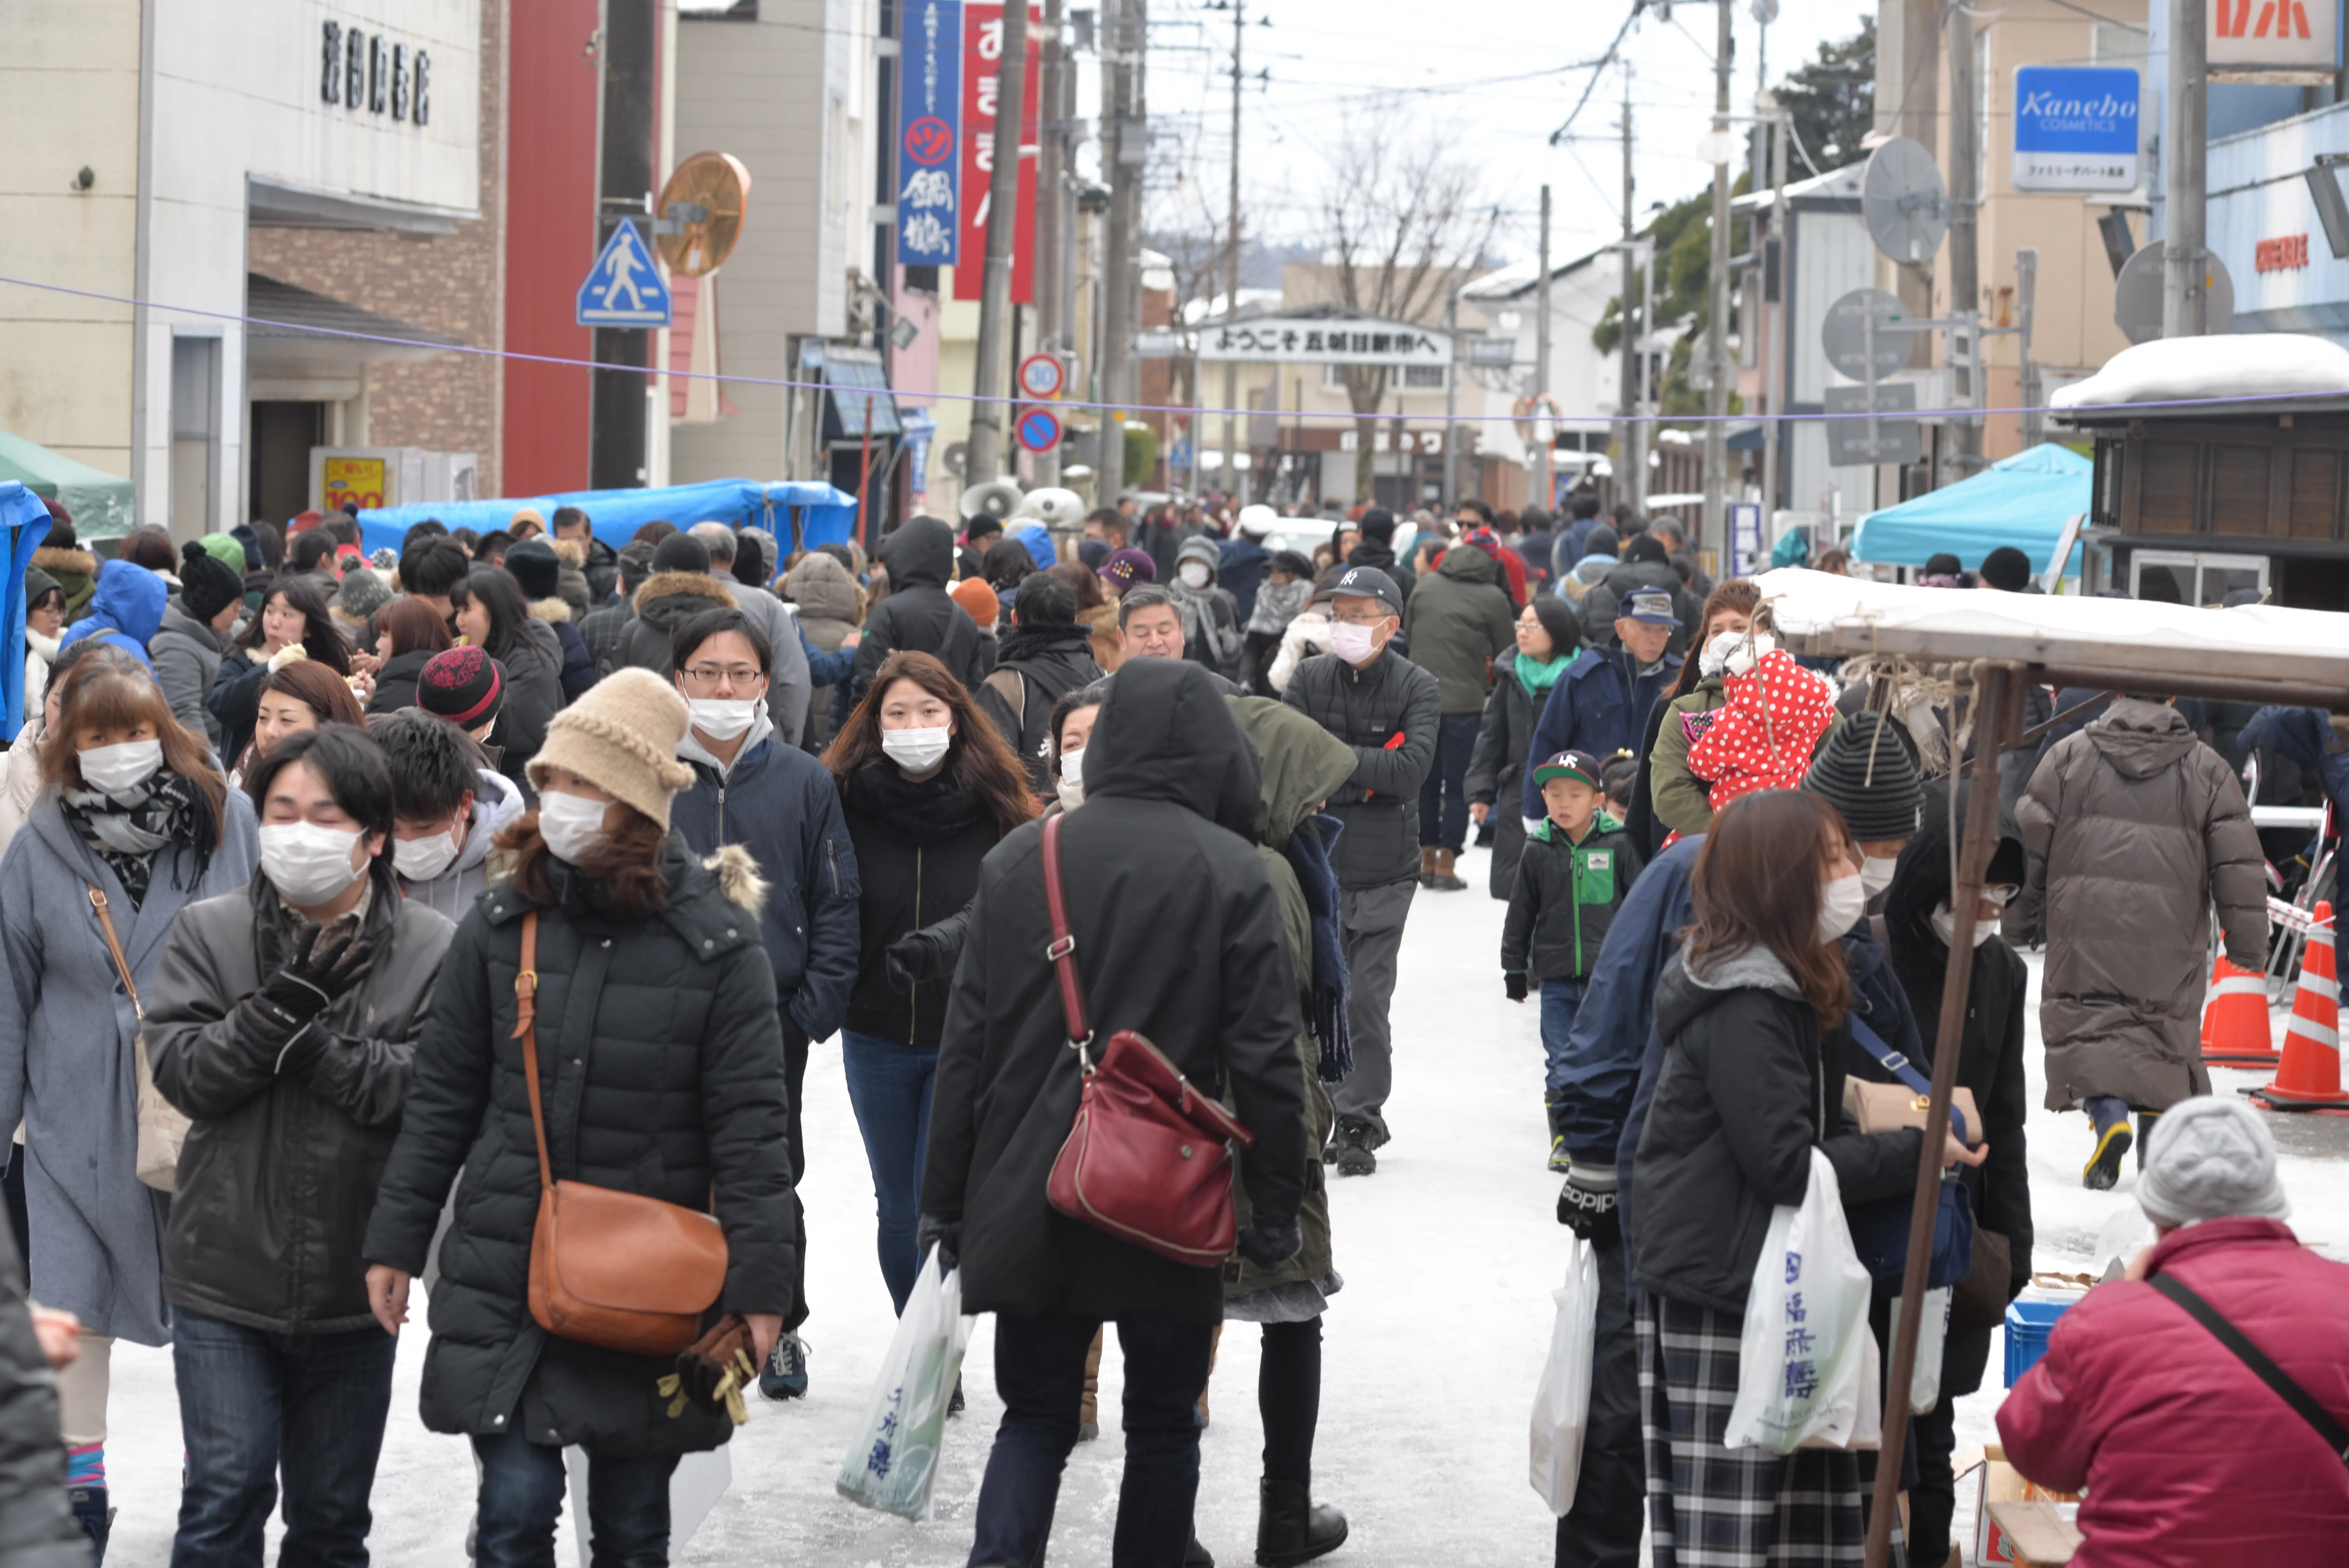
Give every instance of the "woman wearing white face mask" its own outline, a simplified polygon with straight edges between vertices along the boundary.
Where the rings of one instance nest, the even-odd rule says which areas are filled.
[[[263,1521],[282,1475],[292,1555],[318,1561],[354,1560],[365,1550],[367,1492],[389,1408],[395,1342],[374,1322],[367,1295],[363,1234],[409,1089],[415,1046],[453,927],[440,913],[400,896],[388,860],[395,798],[384,755],[361,729],[339,723],[283,738],[256,767],[247,789],[260,813],[260,873],[245,888],[191,905],[174,924],[147,1005],[145,1031],[159,1090],[191,1119],[162,1252],[188,1473],[181,1495],[175,1560],[229,1563],[257,1558]]]
[[[87,1334],[81,1357],[58,1380],[77,1513],[102,1542],[108,1509],[103,1467],[108,1359],[113,1336],[156,1346],[171,1338],[160,1260],[165,1202],[138,1176],[139,1015],[132,995],[148,995],[171,923],[188,903],[244,886],[257,861],[251,802],[228,791],[205,738],[179,725],[149,673],[94,655],[62,676],[57,721],[39,748],[44,786],[0,874],[0,944],[5,944],[0,986],[0,1130],[26,1123],[26,1182],[34,1297],[76,1315]],[[101,899],[129,970],[127,989],[92,893]]]
[[[859,888],[859,965],[842,1033],[843,1065],[875,1186],[882,1273],[901,1311],[920,1265],[915,1241],[931,1092],[949,987],[943,977],[900,990],[888,973],[887,950],[899,939],[964,908],[977,890],[980,862],[1004,835],[1038,812],[1025,774],[999,733],[942,664],[929,655],[901,651],[886,660],[823,758],[837,783],[855,854]]]

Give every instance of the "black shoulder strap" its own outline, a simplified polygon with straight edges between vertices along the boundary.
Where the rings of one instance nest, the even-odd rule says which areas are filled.
[[[2345,1464],[2349,1464],[2349,1430],[2204,1298],[2170,1274],[2159,1274],[2149,1282],[2154,1289],[2182,1307],[2306,1421]]]

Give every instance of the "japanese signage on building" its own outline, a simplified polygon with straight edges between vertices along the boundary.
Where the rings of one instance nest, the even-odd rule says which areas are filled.
[[[905,265],[953,264],[957,259],[961,159],[963,12],[962,0],[913,0],[906,9],[901,55],[897,210],[897,261]]]
[[[2018,191],[2127,191],[2138,183],[2140,131],[2138,73],[2134,69],[2025,67],[2017,68],[2012,181]]]
[[[962,66],[962,147],[959,156],[961,201],[958,263],[956,270],[954,298],[977,301],[981,294],[991,175],[997,152],[999,86],[1005,32],[1003,0],[966,0],[963,9],[965,46]],[[1032,303],[1040,69],[1041,5],[1030,3],[1027,35],[1024,103],[1016,149],[1019,160],[1010,299],[1013,304]]]
[[[1206,325],[1198,330],[1198,357],[1204,361],[1449,366],[1454,354],[1449,335],[1402,323],[1369,318],[1268,317],[1226,325]]]
[[[2309,264],[2308,235],[2304,232],[2258,241],[2255,249],[2255,272],[2262,273],[2306,268]]]
[[[319,90],[320,101],[422,126],[429,122],[431,106],[430,58],[426,49],[401,42],[389,42],[381,35],[328,19],[322,24]]]
[[[2258,69],[2332,72],[2338,67],[2339,0],[2209,0],[2207,57],[2211,70]]]

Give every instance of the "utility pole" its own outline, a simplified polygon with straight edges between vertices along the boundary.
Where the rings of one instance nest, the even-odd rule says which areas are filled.
[[[2162,160],[2165,167],[2165,226],[2163,337],[2201,336],[2206,331],[2206,310],[2207,0],[2169,0],[2169,70]]]
[[[1639,370],[1642,363],[1638,341],[1649,324],[1634,308],[1636,251],[1632,104],[1630,98],[1630,67],[1625,63],[1621,132],[1622,176],[1619,323],[1619,407],[1623,417],[1617,481],[1619,506],[1638,510],[1643,508],[1645,490],[1645,425],[1639,418],[1643,393]]]
[[[1551,237],[1552,195],[1549,185],[1541,186],[1537,296],[1537,310],[1535,384],[1536,404],[1531,423],[1541,441],[1538,468],[1540,487],[1536,503],[1547,513],[1554,504],[1553,469],[1556,422],[1545,410],[1550,370],[1551,322]]]
[[[1726,320],[1729,305],[1730,238],[1730,168],[1726,160],[1714,164],[1709,272],[1709,304],[1705,349],[1709,376],[1704,447],[1704,503],[1699,548],[1721,546],[1725,541],[1725,511],[1728,490],[1727,409],[1730,373],[1726,346]],[[1714,130],[1724,134],[1729,122],[1733,37],[1731,4],[1716,0],[1717,24]]]
[[[1004,6],[994,146],[989,174],[980,315],[975,354],[974,396],[968,447],[967,475],[972,483],[986,483],[1005,472],[1003,433],[1009,416],[1005,398],[1010,382],[1007,349],[1012,307],[1010,294],[1026,79],[1027,0],[1008,0]]]
[[[1460,498],[1458,487],[1458,450],[1457,400],[1458,380],[1463,362],[1458,328],[1458,308],[1461,286],[1456,281],[1447,296],[1445,324],[1452,345],[1452,360],[1445,381],[1445,418],[1444,439],[1444,472],[1443,488],[1445,502],[1456,509]],[[1301,405],[1301,381],[1299,391]]]
[[[1791,220],[1786,202],[1788,119],[1772,98],[1769,118],[1763,122],[1762,132],[1770,139],[1772,200],[1767,249],[1763,255],[1759,291],[1764,307],[1753,313],[1758,325],[1765,320],[1770,284],[1775,276],[1780,310],[1766,325],[1767,353],[1761,356],[1764,378],[1763,403],[1770,418],[1763,428],[1764,466],[1762,501],[1764,542],[1769,539],[1772,516],[1779,505],[1778,493],[1785,426],[1784,399],[1785,326],[1790,314],[1785,305],[1792,285],[1786,268]]]
[[[1057,355],[1066,366],[1069,344],[1061,334],[1065,284],[1061,257],[1072,249],[1073,238],[1065,221],[1066,120],[1061,103],[1066,78],[1066,45],[1063,34],[1064,0],[1044,0],[1044,26],[1040,60],[1040,130],[1035,285],[1038,349]],[[1060,454],[1056,447],[1034,454],[1034,473],[1039,486],[1059,485]]]
[[[1969,12],[1961,5],[1951,7],[1947,47],[1950,102],[1947,183],[1951,203],[1949,239],[1949,315],[1971,325],[1963,329],[1968,381],[1966,397],[1957,401],[1974,410],[1987,406],[1980,382],[1982,361],[1978,315],[1981,306],[1978,245],[1977,129],[1974,35]],[[1970,473],[1979,466],[1984,432],[1975,415],[1961,414],[1950,432],[1955,465]],[[1957,367],[1959,332],[1953,329],[1949,337],[1952,370]]]
[[[1102,398],[1113,406],[1101,418],[1096,483],[1098,504],[1112,505],[1123,487],[1123,407],[1129,401],[1136,311],[1134,237],[1140,164],[1147,140],[1141,115],[1138,77],[1139,39],[1143,36],[1145,0],[1103,0],[1102,154],[1111,191],[1102,262],[1100,359]]]
[[[1244,0],[1233,0],[1233,53],[1230,110],[1230,150],[1226,267],[1225,318],[1228,321],[1237,307],[1240,257],[1241,98]],[[1238,395],[1237,360],[1226,360],[1223,372],[1222,460],[1223,487],[1226,494],[1245,503],[1248,489],[1236,467]]]

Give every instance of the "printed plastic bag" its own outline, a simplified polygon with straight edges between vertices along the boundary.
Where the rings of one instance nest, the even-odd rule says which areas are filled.
[[[1563,1517],[1573,1506],[1587,1429],[1593,1370],[1599,1284],[1593,1244],[1577,1240],[1563,1286],[1552,1295],[1557,1308],[1548,1358],[1538,1385],[1530,1426],[1530,1481],[1557,1516]]]
[[[1910,1414],[1921,1416],[1931,1411],[1940,1400],[1940,1379],[1953,1295],[1953,1287],[1930,1288],[1923,1295],[1920,1329],[1910,1387]],[[1897,1326],[1901,1307],[1899,1296],[1892,1299],[1890,1321]]]
[[[916,1521],[928,1520],[947,1409],[969,1336],[969,1321],[961,1316],[959,1271],[941,1274],[935,1247],[926,1259],[899,1323],[858,1429],[859,1436],[844,1459],[835,1487],[843,1496],[871,1508]]]
[[[1801,1206],[1775,1209],[1749,1293],[1743,1330],[1738,1387],[1723,1437],[1727,1448],[1759,1446],[1783,1455],[1805,1446],[1842,1449],[1866,1442],[1865,1426],[1879,1424],[1867,1372],[1877,1349],[1867,1322],[1871,1281],[1852,1243],[1832,1166],[1815,1147],[1806,1194]]]

